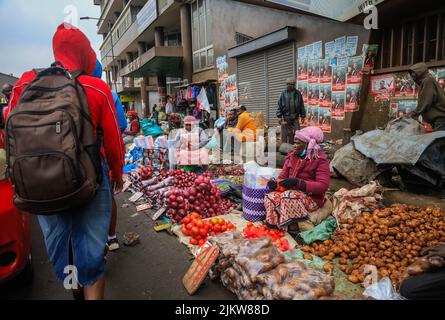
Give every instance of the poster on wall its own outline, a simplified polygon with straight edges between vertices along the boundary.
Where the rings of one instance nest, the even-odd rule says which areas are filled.
[[[297,86],[297,90],[299,90],[303,97],[304,103],[307,104],[308,102],[308,97],[307,93],[308,89],[308,85],[307,81],[298,81]]]
[[[332,70],[333,75],[332,76],[332,91],[335,92],[340,92],[338,91],[344,92],[346,88],[346,79],[347,67],[333,67]]]
[[[439,84],[440,87],[444,90],[445,90],[445,69],[438,69],[437,72],[437,80]]]
[[[339,67],[348,67],[349,62],[349,58],[347,57],[337,57],[337,62],[336,66]]]
[[[306,46],[306,58],[309,59],[314,59],[313,56],[314,56],[313,51],[314,51],[313,44],[311,44]]]
[[[224,94],[225,105],[226,109],[230,109],[235,107],[238,106],[238,97],[237,80],[237,76],[235,75],[229,75],[225,80],[225,96]]]
[[[360,94],[361,86],[358,84],[348,84],[346,89],[345,110],[347,112],[355,112],[359,111],[360,101]]]
[[[362,55],[364,60],[363,67],[363,73],[366,74],[372,73],[370,72],[374,70],[374,69],[379,47],[379,45],[373,44],[364,44],[363,47],[362,51]]]
[[[305,120],[306,126],[318,126],[318,113],[319,107],[317,106],[308,106],[307,109],[306,119]]]
[[[332,82],[332,67],[330,64],[330,59],[323,59],[325,60],[320,60],[320,77],[319,82],[320,84],[324,84],[328,83],[331,84]]]
[[[308,104],[311,105],[318,105],[319,103],[319,84],[317,83],[313,84],[308,84]]]
[[[322,59],[323,57],[323,42],[321,41],[319,41],[313,44],[313,59]]]
[[[394,75],[392,74],[388,74],[384,75],[376,76],[371,77],[371,94],[381,95],[384,94],[389,94],[394,93],[395,89],[395,84]]]
[[[307,59],[307,54],[306,47],[302,47],[298,48],[297,52],[298,52],[297,56],[298,60],[305,59]]]
[[[358,40],[358,36],[348,36],[346,42],[345,55],[348,56],[354,56],[357,54]]]
[[[224,55],[225,56],[217,57],[216,62],[216,64],[218,72],[218,81],[221,82],[225,80],[228,76],[228,68],[229,66],[227,62],[227,57]]]
[[[308,82],[312,84],[313,83],[317,83],[319,82],[320,72],[320,60],[309,60],[308,63],[308,72],[307,70],[308,76]]]
[[[346,36],[345,36],[335,39],[335,56],[339,57],[345,55],[346,45]]]
[[[398,103],[396,102],[394,102],[390,104],[390,110],[389,117],[391,120],[397,118],[398,116]]]
[[[414,81],[408,73],[402,74],[401,75],[400,73],[396,75],[395,80],[395,96],[398,97],[415,97],[416,95],[416,85]]]
[[[331,122],[332,124],[332,119],[331,108],[318,108],[318,125],[321,130],[326,133],[331,133],[332,129]]]
[[[412,112],[417,108],[417,104],[418,104],[417,100],[401,100],[398,102],[398,106],[397,111],[398,117],[410,117]]]
[[[326,43],[325,44],[325,58],[327,59],[331,59],[335,58],[335,41],[331,41]]]
[[[297,79],[300,81],[304,81],[308,79],[308,60],[306,59],[299,59],[297,65]]]
[[[319,105],[321,107],[332,107],[332,84],[330,83],[328,84],[320,84],[319,91],[320,91],[319,96],[320,100]]]
[[[339,120],[343,120],[345,115],[345,93],[343,92],[333,92],[332,95],[332,111],[331,113],[333,118]]]
[[[363,59],[361,56],[355,56],[357,57],[353,57],[349,58],[348,66],[347,83],[348,84],[361,84],[362,80]]]

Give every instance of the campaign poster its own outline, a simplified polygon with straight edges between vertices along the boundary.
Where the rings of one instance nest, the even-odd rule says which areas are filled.
[[[336,66],[339,67],[348,67],[349,61],[349,57],[337,57],[337,62]]]
[[[314,48],[313,44],[311,44],[306,46],[306,58],[309,60],[314,59],[314,53],[313,55]]]
[[[358,84],[348,84],[346,89],[345,110],[347,112],[355,112],[359,111],[360,103],[360,94],[361,86]]]
[[[365,74],[370,74],[374,69],[379,47],[379,45],[373,44],[365,44],[363,45],[362,54],[364,59],[363,72]]]
[[[397,113],[398,111],[398,117],[406,117],[406,118],[410,117],[412,112],[416,110],[418,102],[416,101],[418,100],[400,100],[398,103],[398,108]]]
[[[327,133],[331,133],[332,129],[331,122],[332,124],[332,119],[331,108],[318,108],[318,126],[323,132]]]
[[[322,59],[323,57],[323,42],[321,41],[319,41],[313,44],[313,55],[314,55],[313,59]]]
[[[318,83],[316,84],[308,84],[308,104],[311,105],[318,105],[319,103],[319,85]]]
[[[321,60],[309,60],[308,63],[308,72],[307,70],[308,78],[308,82],[312,84],[313,83],[319,83],[320,69],[320,65],[319,61]]]
[[[333,92],[332,95],[332,116],[334,119],[343,120],[345,116],[345,92]]]
[[[228,65],[226,56],[225,55],[223,56],[217,57],[216,62],[216,64],[218,72],[218,80],[220,83],[224,81],[228,76],[228,69],[229,65]]]
[[[300,81],[304,81],[308,79],[308,60],[306,59],[299,59],[297,65],[297,79]]]
[[[297,84],[297,90],[302,94],[304,102],[306,105],[308,102],[308,85],[307,81],[298,81]]]
[[[345,36],[335,39],[335,56],[339,57],[345,55],[346,45],[346,36]]]
[[[331,84],[332,82],[332,67],[330,64],[330,59],[322,59],[324,60],[320,60],[320,76],[319,83],[322,84],[327,84],[327,83]]]
[[[225,96],[224,94],[225,106],[227,108],[234,108],[238,106],[238,95],[237,80],[237,76],[235,75],[231,75],[226,78],[225,83]]]
[[[416,95],[416,85],[414,81],[408,73],[407,73],[402,74],[400,73],[396,75],[395,80],[395,97],[415,97]]]
[[[305,120],[306,126],[318,126],[318,118],[319,108],[316,104],[315,106],[308,106],[306,112],[306,118]]]
[[[375,76],[371,77],[371,94],[382,95],[391,95],[395,90],[395,82],[394,75],[392,74],[385,74],[387,75],[383,75]]]
[[[306,47],[301,47],[297,49],[298,54],[297,56],[298,60],[304,59],[307,59],[307,54]]]
[[[319,96],[320,101],[319,104],[320,107],[332,107],[332,84],[330,83],[328,84],[320,84],[319,91],[320,91]]]
[[[345,92],[346,86],[346,79],[347,67],[333,67],[332,70],[333,75],[332,76],[332,91],[335,92]]]
[[[390,119],[394,119],[398,117],[398,103],[396,102],[392,102],[390,105],[390,110],[389,117]]]
[[[354,56],[357,54],[358,40],[358,36],[348,36],[346,42],[345,56]]]
[[[361,84],[362,82],[363,57],[359,56],[355,56],[357,57],[353,57],[349,58],[348,66],[347,83],[348,84]]]
[[[438,69],[437,72],[437,80],[439,84],[439,85],[445,92],[445,69]]]
[[[331,41],[326,43],[325,44],[325,58],[327,59],[331,59],[335,58],[335,41]]]

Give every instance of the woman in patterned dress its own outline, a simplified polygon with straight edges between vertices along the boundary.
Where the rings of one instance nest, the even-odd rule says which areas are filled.
[[[319,145],[324,139],[322,130],[318,127],[310,126],[296,132],[295,137],[295,150],[287,156],[283,169],[277,181],[273,180],[269,182],[268,187],[272,192],[266,195],[265,204],[267,215],[266,221],[270,225],[283,229],[298,229],[298,223],[307,220],[309,213],[313,212],[323,207],[326,201],[325,194],[329,187],[330,179],[330,170],[329,161],[325,153],[321,151]]]

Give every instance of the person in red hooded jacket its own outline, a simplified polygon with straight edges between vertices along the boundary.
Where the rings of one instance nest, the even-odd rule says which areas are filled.
[[[102,165],[104,176],[102,184],[95,198],[86,207],[71,210],[52,216],[37,216],[43,232],[48,253],[57,277],[63,283],[69,276],[73,281],[72,289],[76,298],[91,300],[103,299],[105,284],[105,263],[104,254],[106,246],[111,216],[112,191],[111,186],[115,190],[121,189],[123,184],[122,179],[124,160],[124,146],[117,118],[111,91],[109,86],[100,79],[92,77],[96,64],[96,55],[87,37],[77,28],[67,23],[63,23],[58,28],[53,39],[54,58],[61,65],[70,71],[82,70],[83,74],[78,79],[85,91],[87,98],[93,123],[96,129],[100,127],[102,131]],[[24,88],[35,79],[36,75],[35,71],[28,71],[23,74],[13,89],[6,116],[14,109]],[[72,267],[67,270],[67,265]]]

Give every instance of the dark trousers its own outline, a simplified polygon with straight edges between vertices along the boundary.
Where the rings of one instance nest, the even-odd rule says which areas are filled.
[[[292,145],[294,144],[294,140],[295,132],[300,129],[299,119],[298,118],[294,120],[288,120],[284,123],[281,126],[281,143],[287,143]]]
[[[433,128],[434,132],[441,131],[445,131],[445,122],[441,121],[439,122],[434,123]]]
[[[402,283],[400,291],[401,295],[406,298],[412,300],[445,300],[445,269],[441,269],[433,272],[428,272],[411,278]]]

